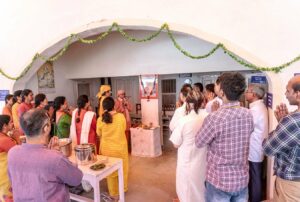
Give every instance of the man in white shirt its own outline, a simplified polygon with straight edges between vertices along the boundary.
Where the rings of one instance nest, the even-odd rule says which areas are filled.
[[[254,130],[250,136],[249,159],[248,157],[249,163],[249,196],[250,202],[258,202],[262,200],[262,171],[264,155],[262,145],[264,138],[268,136],[268,112],[263,100],[264,94],[265,96],[265,91],[262,85],[258,84],[250,84],[247,89],[245,93],[245,98],[249,103],[249,107],[251,112],[253,116],[254,126]]]

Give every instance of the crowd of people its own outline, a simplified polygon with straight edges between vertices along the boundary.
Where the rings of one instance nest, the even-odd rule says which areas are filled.
[[[209,84],[204,87],[198,84],[193,86],[186,84],[182,86],[178,103],[170,124],[171,135],[170,140],[178,151],[176,175],[176,190],[179,200],[183,202],[205,201],[210,202],[228,202],[232,201],[239,202],[258,202],[263,200],[263,196],[266,186],[263,182],[263,161],[265,156],[275,156],[274,170],[276,177],[274,192],[274,201],[278,202],[289,201],[300,201],[300,195],[298,191],[300,187],[300,95],[300,76],[293,77],[287,85],[285,95],[290,104],[298,107],[296,111],[288,113],[286,105],[282,104],[276,107],[275,114],[278,121],[278,125],[275,130],[268,134],[268,111],[264,103],[265,89],[262,84],[251,84],[247,86],[244,76],[237,72],[229,72],[221,74],[214,84]],[[244,95],[246,100],[249,104],[249,109],[242,106],[239,99]]]
[[[59,150],[59,139],[64,138],[71,138],[73,146],[86,143],[96,144],[97,153],[107,156],[121,158],[123,158],[124,191],[128,191],[128,145],[129,135],[128,133],[130,121],[129,113],[131,110],[131,106],[127,99],[124,90],[119,90],[115,101],[111,96],[111,88],[107,85],[101,85],[99,95],[99,115],[96,115],[91,106],[88,95],[80,95],[77,100],[77,107],[73,108],[69,106],[66,97],[60,95],[54,99],[53,103],[49,104],[46,95],[41,93],[34,96],[32,91],[29,89],[15,91],[14,95],[8,94],[5,99],[6,104],[0,117],[0,201],[6,202],[15,201],[69,201],[70,199],[68,187],[80,186],[82,180],[83,174],[77,167],[77,165],[69,161]],[[112,198],[118,198],[119,193],[118,186],[118,176],[116,172],[107,177],[107,181],[109,193]],[[26,138],[26,144],[22,141],[24,135]]]
[[[178,150],[176,177],[176,191],[180,202],[214,202],[231,201],[244,202],[248,201],[255,202],[262,201],[265,188],[263,181],[263,161],[265,156],[275,156],[274,170],[276,177],[274,196],[274,201],[300,201],[300,145],[300,76],[295,76],[287,83],[285,95],[290,105],[297,105],[297,110],[289,113],[286,104],[280,104],[274,111],[278,124],[275,130],[269,133],[268,112],[264,103],[265,89],[261,84],[251,84],[247,86],[244,76],[237,72],[228,72],[220,75],[214,84],[209,84],[204,87],[201,83],[197,83],[193,86],[186,84],[182,86],[178,103],[170,124],[171,135],[170,140]],[[99,99],[98,114],[93,111],[88,95],[79,95],[76,108],[69,107],[66,97],[60,95],[54,99],[53,104],[49,104],[45,94],[38,94],[34,96],[30,89],[19,90],[6,96],[4,108],[0,120],[0,201],[69,201],[69,187],[81,185],[83,175],[81,171],[60,152],[58,143],[60,138],[70,138],[74,144],[92,143],[96,145],[98,153],[108,156],[121,158],[123,162],[124,184],[124,191],[128,191],[128,153],[131,104],[127,100],[124,90],[118,90],[116,99],[112,98],[110,85],[102,85],[97,95]],[[108,190],[111,196],[117,198],[119,193],[117,172],[107,177]],[[239,100],[243,94],[249,104],[249,108],[242,107]],[[26,143],[21,144],[22,135],[26,135]]]

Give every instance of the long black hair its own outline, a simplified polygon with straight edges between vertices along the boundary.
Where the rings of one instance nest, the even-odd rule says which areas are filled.
[[[15,91],[13,95],[14,97],[14,103],[18,102],[17,101],[17,97],[21,97],[22,90],[19,90]]]
[[[6,115],[0,115],[0,133],[2,131],[3,127],[5,124],[8,125],[10,121],[10,116]]]
[[[25,96],[28,96],[31,92],[32,94],[32,90],[28,89],[24,89],[21,94],[22,100],[23,103],[25,100]]]
[[[63,96],[59,96],[55,98],[53,102],[53,106],[54,108],[53,119],[55,123],[56,121],[56,112],[60,109],[61,105],[64,105],[66,98]]]
[[[113,110],[114,108],[115,103],[113,98],[112,97],[108,97],[103,100],[103,106],[104,112],[102,116],[102,121],[105,123],[112,123],[112,116],[109,112]]]
[[[78,113],[78,117],[76,119],[77,124],[79,121],[80,123],[80,115],[81,109],[83,109],[89,101],[88,96],[86,95],[80,95],[77,100]]]
[[[35,108],[39,106],[46,98],[46,95],[42,93],[38,94],[35,96]]]
[[[198,110],[200,109],[202,104],[204,101],[204,97],[203,93],[199,92],[195,90],[193,90],[189,92],[186,98],[186,104],[187,102],[186,109],[186,114],[189,114],[193,109],[198,115]]]
[[[7,104],[10,99],[14,97],[13,96],[12,94],[7,94],[5,97],[5,104]],[[14,104],[14,103],[13,102],[13,104]]]

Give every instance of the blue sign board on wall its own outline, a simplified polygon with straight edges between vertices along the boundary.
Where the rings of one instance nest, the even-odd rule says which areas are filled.
[[[267,94],[266,105],[268,107],[272,109],[273,99],[273,94],[268,92]]]
[[[267,80],[265,76],[251,76],[251,81],[249,82],[254,83],[263,84],[267,84]]]
[[[9,95],[9,90],[0,90],[0,101],[5,101],[5,98],[8,93]]]

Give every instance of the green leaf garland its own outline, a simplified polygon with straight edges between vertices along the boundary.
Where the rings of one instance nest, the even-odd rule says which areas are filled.
[[[145,42],[150,41],[160,35],[163,30],[167,30],[166,31],[174,46],[176,48],[183,54],[188,57],[192,59],[203,59],[208,57],[214,54],[218,49],[223,49],[224,53],[241,65],[249,68],[254,70],[263,71],[272,71],[276,73],[280,72],[283,69],[300,60],[300,55],[296,57],[290,61],[282,64],[278,66],[269,67],[265,66],[257,66],[241,59],[231,52],[221,43],[219,43],[212,49],[207,53],[203,55],[193,55],[187,51],[182,48],[177,42],[167,23],[165,23],[161,26],[159,30],[150,35],[146,37],[141,39],[130,36],[115,22],[114,22],[107,31],[100,34],[94,39],[85,39],[81,37],[77,34],[71,34],[68,38],[63,48],[59,52],[52,56],[48,58],[38,53],[36,53],[29,64],[24,69],[19,76],[15,77],[11,76],[6,73],[0,67],[0,74],[9,79],[13,80],[17,80],[21,78],[30,70],[34,63],[37,59],[41,59],[47,62],[53,62],[59,59],[68,49],[72,42],[76,41],[80,41],[81,43],[88,44],[94,44],[108,36],[114,29],[120,33],[123,37],[129,41],[136,42]]]

